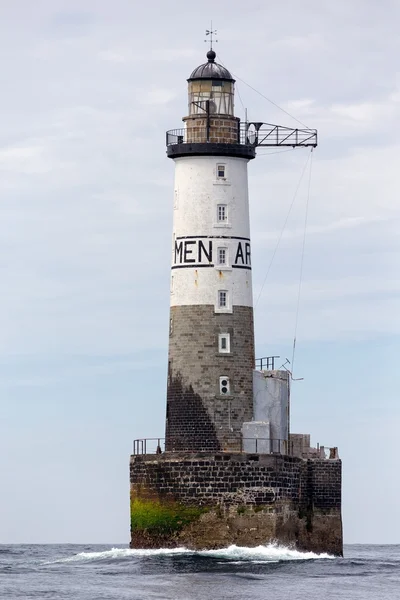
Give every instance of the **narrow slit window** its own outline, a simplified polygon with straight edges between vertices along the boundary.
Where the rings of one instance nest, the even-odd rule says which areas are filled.
[[[226,248],[222,247],[220,247],[219,249],[218,247],[218,252],[217,257],[218,261],[218,265],[226,265],[227,263],[227,252]]]
[[[218,222],[226,222],[227,220],[227,206],[224,204],[219,204],[217,207],[217,218]]]
[[[227,333],[221,333],[223,334],[219,334],[219,352],[222,353],[230,353],[230,335]]]
[[[219,290],[218,295],[218,307],[221,308],[227,308],[228,306],[228,292],[225,290]]]
[[[218,164],[217,167],[217,178],[220,179],[224,179],[226,178],[225,171],[225,165],[221,164]]]

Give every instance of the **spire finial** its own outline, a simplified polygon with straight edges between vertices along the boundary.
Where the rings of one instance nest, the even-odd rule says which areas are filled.
[[[206,29],[205,35],[208,36],[210,36],[209,40],[210,44],[210,51],[213,51],[213,42],[217,43],[218,41],[217,39],[213,40],[213,35],[215,35],[217,34],[217,30],[213,30],[212,22],[211,20],[211,25],[210,29]],[[205,42],[209,41],[206,38]]]

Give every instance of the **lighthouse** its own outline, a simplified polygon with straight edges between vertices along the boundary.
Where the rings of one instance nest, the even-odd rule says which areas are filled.
[[[215,51],[210,47],[204,63],[193,70],[188,79],[188,105],[182,128],[168,131],[166,135],[167,155],[175,163],[171,256],[169,338],[166,423],[165,441],[161,437],[135,439],[130,463],[131,548],[188,547],[194,549],[212,549],[231,545],[256,546],[274,541],[310,551],[342,555],[341,486],[341,462],[336,448],[311,447],[309,434],[291,434],[289,424],[289,387],[291,375],[284,365],[276,370],[275,356],[255,360],[252,281],[251,239],[249,222],[248,163],[255,158],[257,147],[316,147],[317,131],[310,129],[294,129],[261,122],[241,122],[234,112],[235,79],[228,69],[218,63]]]
[[[252,373],[255,361],[248,186],[247,165],[255,156],[255,146],[241,143],[240,121],[234,114],[234,79],[228,70],[216,62],[216,53],[212,49],[207,52],[207,61],[192,72],[188,80],[188,114],[183,118],[184,128],[167,133],[167,153],[175,164],[168,370],[166,441],[166,450],[214,450],[239,448],[242,424],[253,419],[253,388]]]

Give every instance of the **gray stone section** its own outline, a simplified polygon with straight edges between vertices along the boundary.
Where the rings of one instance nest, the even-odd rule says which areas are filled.
[[[151,455],[131,456],[131,490],[135,497],[158,499],[161,503],[176,502],[185,506],[204,507],[231,524],[232,507],[239,507],[238,514],[243,513],[245,506],[252,511],[253,517],[259,509],[265,512],[261,521],[254,519],[253,530],[236,518],[234,525],[235,537],[220,538],[210,530],[207,539],[203,538],[202,528],[192,532],[187,540],[194,547],[217,547],[222,543],[236,543],[239,539],[248,546],[273,541],[275,536],[278,542],[295,544],[300,548],[321,552],[326,551],[340,555],[342,551],[341,498],[341,460],[305,459],[287,456],[237,453],[183,453],[175,452],[157,456]],[[179,544],[179,539],[164,541]]]
[[[310,442],[310,434],[297,434],[291,433],[289,437],[290,455],[305,458],[320,458],[339,459],[338,447],[330,447],[326,448],[323,446],[319,446],[316,448],[311,447]]]
[[[168,377],[166,438],[166,450],[241,450],[241,428],[244,421],[250,421],[253,417],[253,400],[254,336],[253,311],[251,307],[233,306],[233,313],[214,313],[214,306],[173,306],[170,313],[170,331]],[[220,333],[230,333],[230,353],[219,353],[218,338]],[[230,395],[220,394],[220,376],[228,377],[230,384]]]
[[[310,451],[311,445],[310,447],[311,439],[310,434],[300,434],[290,433],[290,446],[292,455],[299,457],[307,456]]]
[[[341,461],[325,459],[305,460],[300,458],[281,455],[236,453],[194,454],[176,452],[168,453],[161,455],[147,455],[131,456],[131,483],[140,484],[162,495],[172,495],[174,499],[185,504],[198,506],[218,503],[222,501],[229,504],[262,504],[280,500],[289,500],[305,509],[310,502],[315,507],[328,509],[341,507]]]

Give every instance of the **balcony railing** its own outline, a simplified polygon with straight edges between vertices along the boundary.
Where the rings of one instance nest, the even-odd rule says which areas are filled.
[[[255,147],[260,146],[278,147],[276,146],[300,147],[317,147],[317,130],[311,129],[296,129],[265,123],[238,123],[237,138],[234,143]],[[166,145],[169,146],[178,144],[195,143],[199,141],[206,142],[212,140],[215,136],[219,137],[221,129],[210,127],[187,126],[187,128],[175,129],[166,132]],[[227,130],[232,128],[227,126]]]
[[[255,364],[257,370],[275,370],[275,365],[276,359],[280,358],[281,357],[276,355],[274,356],[270,356],[266,357],[256,358]]]
[[[308,447],[300,447],[298,443],[294,440],[275,439],[265,438],[246,437],[239,440],[236,447],[231,444],[228,448],[222,449],[217,451],[227,454],[237,452],[249,454],[263,454],[286,455],[314,459],[335,459],[339,458],[337,447],[320,446],[318,443],[316,448]],[[161,454],[165,453],[165,438],[140,438],[133,441],[133,455],[138,456],[142,455]],[[209,453],[216,451],[187,448],[189,449],[179,450],[185,453],[197,453],[203,451]],[[169,446],[173,445],[173,440],[169,439]],[[180,446],[182,441],[180,438],[179,444]],[[175,452],[169,450],[166,452]]]
[[[292,455],[293,444],[287,440],[280,439],[260,438],[250,438],[246,437],[239,440],[235,448],[231,443],[228,449],[219,450],[223,452],[238,452],[268,454],[279,454]],[[165,438],[144,438],[140,439],[135,439],[133,443],[133,455],[160,454],[165,453]],[[197,452],[201,450],[185,449],[184,452]],[[173,444],[173,440],[169,439],[169,445]]]

